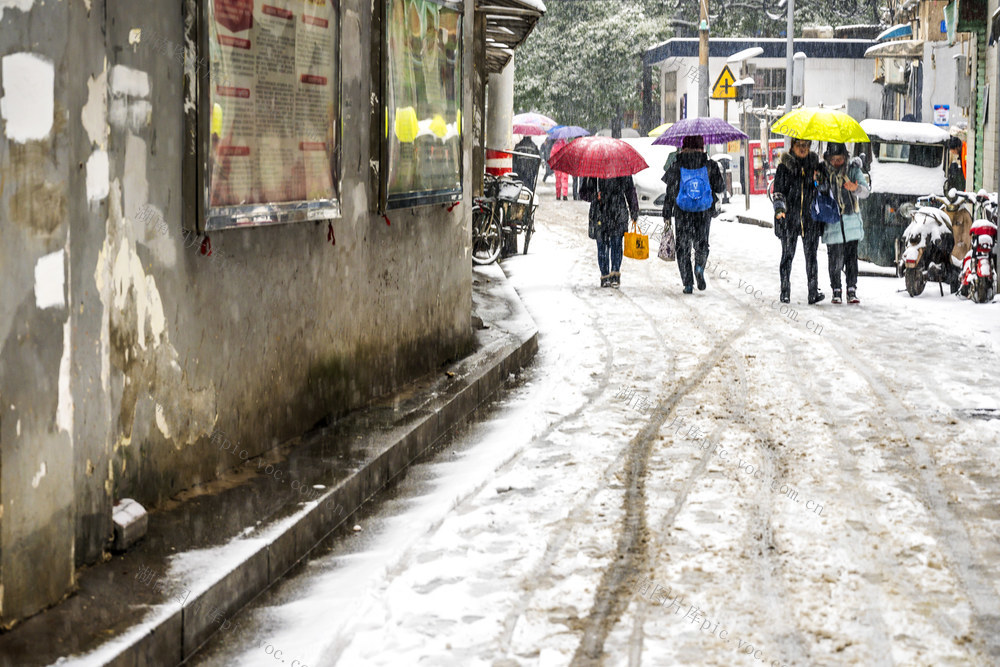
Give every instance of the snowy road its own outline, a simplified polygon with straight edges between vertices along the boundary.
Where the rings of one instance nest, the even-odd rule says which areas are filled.
[[[438,455],[416,467],[386,500],[357,520],[362,529],[329,542],[315,557],[233,619],[191,663],[197,665],[488,665],[493,667],[575,665],[1000,665],[1000,601],[996,568],[1000,560],[1000,327],[1000,304],[978,306],[928,290],[915,300],[900,292],[902,279],[860,278],[861,306],[807,305],[802,257],[793,269],[792,311],[780,310],[777,273],[778,243],[769,229],[716,221],[712,231],[712,267],[708,291],[683,296],[675,263],[624,260],[621,291],[599,288],[593,242],[586,238],[586,204],[553,201],[550,184],[544,191],[530,254],[505,260],[504,269],[540,328],[538,358],[484,420],[462,431]]]

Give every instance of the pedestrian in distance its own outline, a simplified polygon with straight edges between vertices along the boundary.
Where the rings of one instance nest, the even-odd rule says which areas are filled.
[[[528,154],[537,156],[541,155],[539,149],[535,144],[530,137],[526,135],[515,145],[514,150],[519,154],[515,154],[512,159],[512,167],[517,176],[528,189],[534,193],[540,160],[529,157],[527,157]]]
[[[962,140],[954,136],[948,140],[949,158],[949,163],[944,191],[945,195],[952,189],[960,191],[965,191],[967,183],[966,178],[962,165]]]
[[[630,175],[606,179],[583,178],[580,188],[580,195],[583,200],[590,202],[588,231],[591,238],[596,240],[598,265],[601,273],[600,286],[618,288],[620,284],[620,271],[623,255],[623,240],[629,221],[637,222],[639,209],[639,204],[634,182]]]
[[[706,290],[704,271],[710,250],[709,241],[711,219],[716,216],[719,196],[725,189],[725,182],[717,162],[708,158],[704,150],[704,141],[701,136],[691,135],[683,138],[681,147],[673,164],[666,170],[662,179],[667,184],[663,210],[664,225],[669,225],[672,217],[675,222],[676,258],[685,294],[692,294],[695,280],[699,290]],[[692,271],[692,250],[694,254],[694,270]]]
[[[555,170],[556,200],[568,200],[568,173]],[[563,149],[569,142],[565,139],[559,139],[552,147],[550,155],[550,160],[556,157],[559,151]]]
[[[811,150],[811,140],[792,139],[791,151],[782,154],[775,174],[774,185],[774,232],[781,242],[782,250],[779,267],[780,279],[780,301],[788,304],[790,300],[790,273],[799,238],[802,237],[808,288],[808,304],[817,304],[826,298],[818,288],[818,269],[817,254],[819,242],[823,232],[823,223],[813,220],[810,210],[820,179],[824,177],[825,170],[817,154]]]
[[[546,137],[540,148],[542,160],[544,165],[544,172],[542,180],[543,184],[553,172],[548,163],[551,156],[551,149],[555,142],[551,137]]]
[[[858,243],[864,236],[859,200],[867,197],[870,192],[870,186],[857,157],[849,163],[847,147],[842,143],[830,143],[824,154],[827,176],[831,192],[837,200],[841,214],[839,223],[825,224],[822,239],[827,246],[829,271],[832,293],[832,304],[843,303],[841,274],[846,273],[847,299],[850,304],[860,304],[857,294],[858,262]]]

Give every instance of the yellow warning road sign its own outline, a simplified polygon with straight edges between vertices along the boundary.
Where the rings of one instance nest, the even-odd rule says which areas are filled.
[[[714,99],[735,99],[736,95],[735,78],[728,66],[724,66],[712,89],[711,97]]]

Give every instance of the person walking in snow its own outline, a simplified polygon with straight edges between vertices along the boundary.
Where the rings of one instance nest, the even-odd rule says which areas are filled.
[[[782,154],[775,174],[774,187],[774,233],[781,240],[782,250],[779,267],[780,279],[780,301],[788,304],[790,300],[790,273],[799,238],[802,237],[808,287],[808,303],[814,304],[822,301],[826,297],[818,288],[818,269],[817,254],[819,242],[823,232],[823,223],[812,219],[810,209],[819,181],[826,174],[817,154],[810,150],[811,144],[809,140],[793,139],[790,151]]]
[[[556,170],[555,175],[556,199],[568,200],[568,173]],[[550,155],[550,160],[556,157],[559,151],[563,149],[569,142],[565,139],[560,139],[553,144]]]
[[[623,255],[623,238],[628,226],[629,220],[636,222],[638,218],[639,204],[634,182],[631,176],[623,176],[609,179],[583,178],[580,188],[581,200],[590,201],[589,236],[597,242],[598,265],[601,272],[600,287],[620,287],[620,271]]]
[[[717,197],[726,187],[719,165],[704,152],[704,139],[700,136],[693,135],[684,137],[681,148],[674,162],[666,171],[661,179],[667,184],[663,210],[664,225],[669,225],[672,217],[675,221],[676,249],[677,262],[685,294],[691,294],[696,279],[699,290],[706,290],[704,271],[709,253],[709,236],[711,220],[716,214]],[[694,270],[692,274],[692,249],[694,253]]]
[[[840,222],[824,225],[822,240],[827,246],[829,271],[833,304],[842,304],[842,291],[841,272],[846,273],[847,293],[848,302],[852,304],[860,303],[856,293],[858,273],[858,243],[864,236],[859,200],[867,197],[870,192],[868,180],[857,161],[848,162],[848,153],[845,143],[830,143],[824,153],[827,175],[833,193],[838,202],[841,214]]]

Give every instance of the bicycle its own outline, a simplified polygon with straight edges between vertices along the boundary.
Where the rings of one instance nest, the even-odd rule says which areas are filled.
[[[499,206],[495,193],[491,197],[488,188],[484,197],[474,197],[472,212],[472,262],[477,265],[486,265],[495,262],[500,256],[503,243],[503,208]]]
[[[484,174],[484,196],[473,199],[473,262],[477,264],[489,264],[502,257],[516,254],[517,234],[524,231],[525,236],[522,253],[526,254],[534,229],[534,216],[535,208],[533,192],[520,181],[509,175],[501,177]]]

